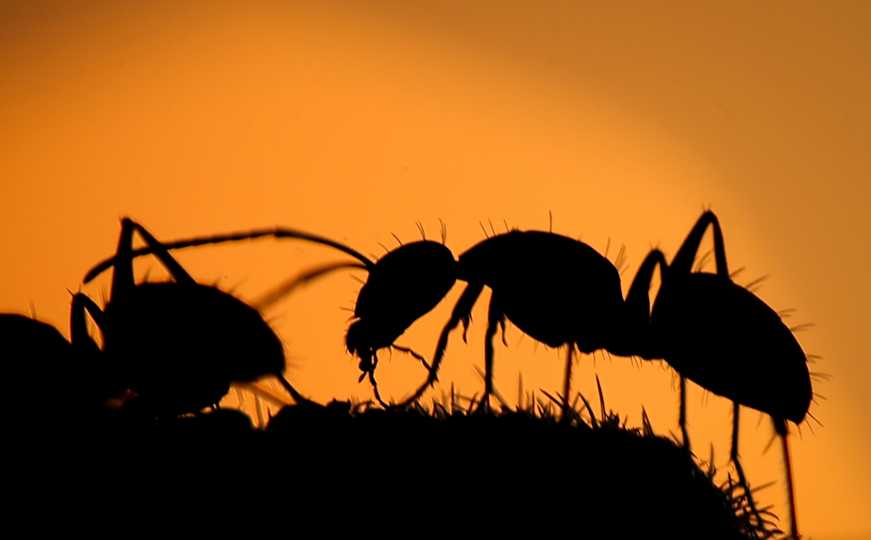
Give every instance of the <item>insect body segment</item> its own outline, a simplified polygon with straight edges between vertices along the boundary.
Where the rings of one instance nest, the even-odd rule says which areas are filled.
[[[435,374],[445,353],[449,333],[461,323],[468,327],[473,306],[485,286],[492,290],[485,346],[485,389],[482,405],[486,407],[493,390],[493,342],[499,326],[504,327],[506,319],[535,339],[552,347],[568,346],[563,398],[568,407],[573,348],[588,352],[610,347],[614,337],[614,330],[624,310],[619,273],[611,262],[585,243],[552,232],[515,230],[493,236],[479,243],[460,255],[458,278],[468,283],[438,341],[430,376],[405,403],[418,399],[426,389],[435,382]]]
[[[185,239],[162,244],[161,249],[166,251],[191,247],[261,238],[292,239],[301,240],[331,247],[355,258],[359,263],[335,263],[319,267],[286,281],[265,295],[258,305],[263,306],[270,305],[302,284],[340,268],[362,268],[370,273],[358,297],[354,318],[346,335],[346,344],[349,351],[360,358],[361,379],[368,375],[374,386],[375,353],[380,349],[390,347],[409,353],[428,366],[422,356],[407,348],[396,346],[394,342],[413,322],[431,310],[450,289],[456,279],[456,264],[451,253],[443,244],[425,240],[404,244],[374,262],[349,246],[322,236],[294,229],[274,228]],[[86,282],[114,265],[123,264],[123,257],[115,256],[99,263],[86,274]],[[157,252],[154,246],[130,250],[130,256],[134,257]]]
[[[94,318],[103,335],[103,353],[121,368],[125,382],[139,397],[145,409],[158,416],[163,416],[198,410],[217,403],[227,393],[232,382],[249,382],[268,375],[275,376],[295,399],[306,401],[283,377],[284,354],[281,342],[256,310],[233,296],[214,287],[197,283],[153,236],[139,224],[125,218],[122,223],[109,301],[102,310],[82,294],[76,295],[73,306],[79,310],[87,310]],[[135,284],[133,274],[132,237],[137,231],[171,275],[172,281]]]
[[[380,349],[393,346],[394,342],[418,319],[433,309],[450,290],[456,281],[457,269],[452,252],[441,243],[424,240],[405,244],[387,253],[370,269],[368,278],[358,294],[354,314],[354,320],[349,327],[346,336],[346,344],[348,351],[361,359],[360,370],[367,372],[374,367],[373,359],[376,352]]]
[[[710,210],[701,216],[688,235],[669,267],[660,250],[653,250],[646,258],[630,289],[627,305],[635,306],[629,328],[634,332],[631,342],[645,358],[663,358],[678,372],[681,378],[680,423],[685,445],[689,450],[689,440],[686,424],[685,379],[689,379],[710,391],[733,401],[733,425],[731,457],[751,505],[755,510],[738,454],[738,432],[740,405],[748,406],[772,416],[776,432],[782,437],[789,495],[792,537],[798,538],[790,461],[787,442],[787,420],[799,423],[804,420],[812,399],[812,391],[806,356],[798,342],[778,314],[753,293],[733,282],[728,271],[723,237],[717,217]],[[717,274],[692,272],[692,265],[704,233],[709,226],[713,229]],[[656,265],[660,266],[662,281],[647,323],[643,321],[652,272]]]

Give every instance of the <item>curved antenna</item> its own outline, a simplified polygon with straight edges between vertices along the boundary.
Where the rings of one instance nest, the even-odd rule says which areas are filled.
[[[262,229],[184,239],[171,242],[163,242],[162,247],[167,250],[181,249],[206,245],[264,238],[273,238],[282,239],[286,238],[304,240],[334,248],[358,260],[368,269],[374,268],[375,263],[363,254],[344,244],[315,234],[288,228],[273,228],[271,229]],[[99,275],[115,265],[118,261],[118,257],[114,256],[104,260],[97,264],[86,273],[83,283],[88,283]],[[133,258],[154,253],[154,248],[146,247],[133,250],[126,255]]]
[[[364,265],[354,262],[335,262],[315,267],[309,270],[300,273],[284,281],[280,284],[250,303],[250,305],[259,311],[264,310],[278,302],[290,294],[298,287],[305,285],[318,278],[341,269],[354,268],[368,270]]]

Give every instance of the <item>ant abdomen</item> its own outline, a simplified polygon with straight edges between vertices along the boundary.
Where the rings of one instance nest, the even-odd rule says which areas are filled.
[[[87,347],[72,345],[54,326],[22,315],[5,313],[0,315],[0,339],[5,347],[4,360],[7,401],[15,405],[18,412],[14,421],[23,426],[64,428],[75,425],[82,428],[100,417],[105,400],[109,397],[111,386],[108,373],[102,372],[98,356],[92,355]]]
[[[669,285],[654,305],[651,319],[662,342],[666,344],[669,363],[683,375],[716,394],[727,397],[744,405],[799,424],[804,420],[812,399],[811,381],[805,355],[798,341],[776,312],[751,292],[733,282],[708,273],[691,273],[677,285]],[[700,350],[707,350],[704,358],[697,357]]]
[[[161,412],[196,410],[218,403],[227,392],[231,381],[248,382],[267,375],[281,373],[285,364],[281,342],[256,310],[231,295],[216,288],[199,284],[184,286],[169,282],[141,284],[131,290],[128,296],[110,302],[106,307],[107,330],[104,351],[124,365],[132,391],[149,397],[152,407]]]

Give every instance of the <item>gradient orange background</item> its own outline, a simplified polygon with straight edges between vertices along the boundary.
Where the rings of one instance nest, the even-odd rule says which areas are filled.
[[[868,131],[871,124],[871,17],[866,3],[765,3],[606,7],[557,2],[383,2],[245,3],[245,9],[219,3],[77,4],[76,9],[36,3],[0,7],[0,199],[2,206],[0,310],[35,314],[66,332],[69,295],[91,264],[114,251],[120,215],[131,215],[164,239],[264,226],[293,226],[331,236],[374,255],[396,235],[413,240],[418,219],[435,238],[440,217],[448,224],[448,243],[457,254],[482,238],[479,221],[545,230],[552,210],[555,231],[580,238],[601,250],[625,244],[630,262],[625,285],[652,244],[672,255],[703,207],[710,204],[722,220],[731,267],[748,267],[740,281],[770,275],[758,294],[776,309],[797,308],[789,323],[817,323],[797,336],[807,352],[824,356],[813,368],[832,375],[815,386],[827,398],[811,408],[826,427],[804,426],[793,442],[801,532],[818,539],[871,537],[869,446],[868,338],[865,312],[869,304]],[[358,284],[342,273],[307,288],[268,313],[287,345],[290,379],[316,399],[371,397],[367,386],[356,383],[356,364],[343,352],[343,333]],[[339,257],[322,247],[265,241],[180,254],[180,260],[200,281],[216,282],[249,300],[305,266]],[[573,386],[594,397],[596,372],[603,382],[607,403],[639,425],[642,404],[659,432],[677,431],[675,376],[663,366],[600,358],[580,360]],[[563,353],[541,347],[509,326],[509,348],[497,346],[496,386],[513,400],[521,372],[525,389],[560,389]],[[786,518],[779,447],[762,453],[772,434],[770,423],[745,408],[741,448],[751,483],[778,482],[758,496]],[[691,385],[689,417],[696,450],[705,455],[713,443],[719,467],[727,465],[730,404]],[[467,395],[483,388],[472,366],[482,364],[485,294],[477,307],[468,345],[453,337],[437,390],[446,391],[452,381]],[[399,398],[425,376],[418,366],[397,354],[379,370],[387,394]],[[428,356],[460,288],[401,340]],[[84,289],[96,297],[109,286],[105,279]]]

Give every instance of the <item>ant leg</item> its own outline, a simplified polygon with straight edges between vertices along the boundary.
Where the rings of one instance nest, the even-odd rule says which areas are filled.
[[[133,222],[128,218],[123,218],[121,225],[121,230],[116,251],[116,259],[117,259],[113,273],[110,298],[119,298],[127,295],[134,288],[135,284],[131,251],[132,251],[133,233]]]
[[[409,405],[421,397],[424,392],[437,381],[437,373],[445,352],[450,332],[463,322],[466,327],[470,319],[471,311],[474,305],[484,288],[483,284],[469,283],[457,302],[452,312],[451,317],[444,327],[440,335],[432,361],[432,365],[427,380],[409,397],[399,405],[404,406]]]
[[[89,313],[94,320],[101,332],[103,332],[104,324],[103,312],[93,300],[83,293],[77,293],[73,295],[70,317],[71,341],[73,347],[78,351],[93,352],[100,352],[95,340],[88,333],[86,321],[86,313]]]
[[[384,401],[380,393],[376,379],[375,380],[374,369],[368,371],[368,377],[375,397],[379,404],[385,409],[390,409],[392,408],[390,404]]]
[[[488,323],[485,336],[485,390],[481,402],[481,408],[485,411],[489,411],[489,400],[493,390],[494,340],[500,324],[504,319],[504,315],[501,311],[498,306],[496,294],[494,293],[491,297],[488,313]]]
[[[691,445],[686,423],[686,378],[682,376],[680,378],[680,393],[679,423],[682,434],[684,446],[687,453],[691,453]]]
[[[775,432],[781,437],[784,460],[784,465],[786,473],[786,478],[790,516],[790,534],[789,538],[792,540],[799,540],[800,536],[798,531],[796,510],[794,485],[788,441],[788,427],[784,419],[773,418]]]
[[[292,397],[297,405],[302,405],[309,406],[318,405],[317,403],[305,397],[295,389],[291,383],[281,374],[277,374],[276,377],[281,385]]]
[[[730,458],[734,465],[738,474],[740,484],[746,496],[749,506],[758,525],[763,525],[763,520],[757,509],[742,466],[740,462],[738,451],[739,421],[740,406],[737,401],[733,403],[733,425]]]
[[[124,253],[119,253],[121,256],[120,264],[128,265],[132,284],[132,230],[138,232],[153,253],[166,268],[175,282],[182,284],[194,285],[196,282],[180,264],[169,253],[165,246],[141,225],[127,218],[122,219],[122,235],[125,226],[131,228],[130,234],[125,238],[127,241],[124,247]]]
[[[691,273],[693,264],[702,239],[708,226],[712,227],[714,238],[714,247],[717,270],[718,275],[727,277],[729,275],[722,232],[718,219],[712,211],[708,210],[702,214],[695,224],[672,260],[670,267],[677,275],[687,275]]]
[[[563,391],[563,405],[562,418],[567,421],[569,418],[569,412],[571,408],[570,390],[573,364],[574,343],[569,343],[566,359],[565,375]]]
[[[639,267],[627,293],[624,303],[624,338],[616,339],[607,347],[608,352],[621,356],[640,356],[644,358],[654,358],[658,354],[652,341],[650,333],[651,319],[651,312],[649,296],[650,287],[655,269],[659,267],[661,281],[665,281],[668,265],[662,251],[653,248],[648,254]]]
[[[420,362],[429,372],[432,368],[428,361],[419,353],[408,347],[403,346],[394,344],[391,344],[389,347],[394,350],[396,350],[411,356],[416,360]]]
[[[110,296],[113,299],[123,298],[129,295],[135,287],[132,256],[133,232],[138,231],[150,248],[169,271],[175,281],[181,283],[192,284],[196,283],[193,279],[153,236],[140,225],[125,216],[122,220],[115,265]]]

